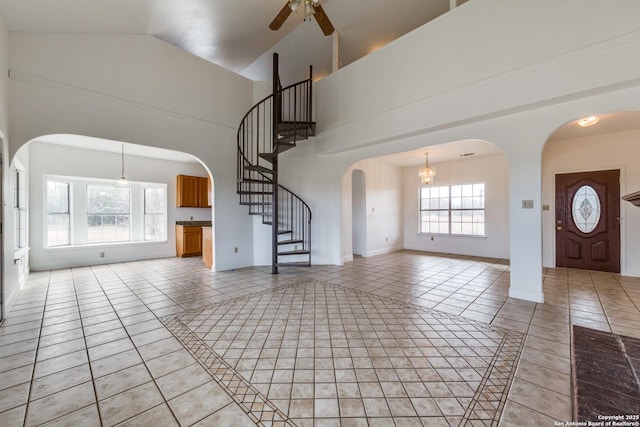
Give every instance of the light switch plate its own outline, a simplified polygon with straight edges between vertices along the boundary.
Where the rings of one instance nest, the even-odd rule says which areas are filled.
[[[532,200],[523,200],[522,203],[522,208],[525,209],[533,209],[534,205],[534,201]]]

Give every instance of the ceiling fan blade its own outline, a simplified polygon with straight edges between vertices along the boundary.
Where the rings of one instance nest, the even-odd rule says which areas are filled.
[[[281,10],[271,23],[269,24],[269,28],[272,30],[277,30],[281,27],[292,11],[289,5],[289,4],[288,0]]]
[[[325,36],[331,35],[335,30],[333,26],[321,5],[319,4],[314,7],[315,11],[314,17]]]

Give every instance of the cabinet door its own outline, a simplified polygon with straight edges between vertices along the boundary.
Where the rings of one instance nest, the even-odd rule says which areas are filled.
[[[178,257],[197,256],[202,255],[202,231],[201,227],[193,226],[176,225],[176,254]]]
[[[202,236],[201,227],[184,227],[184,256],[197,255],[202,255]]]
[[[202,227],[202,246],[203,244],[202,252],[202,256],[204,265],[208,270],[212,269],[213,263],[212,233],[212,227]]]
[[[210,181],[208,177],[198,177],[198,189],[199,207],[211,207],[210,198]]]
[[[177,207],[199,207],[199,200],[198,187],[199,177],[181,175],[177,175]]]

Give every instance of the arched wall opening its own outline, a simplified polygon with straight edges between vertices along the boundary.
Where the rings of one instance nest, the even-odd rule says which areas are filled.
[[[509,259],[509,166],[506,157],[495,145],[483,140],[461,140],[357,161],[348,168],[342,179],[342,260],[347,263],[357,251],[352,239],[355,232],[355,208],[357,181],[359,176],[366,176],[366,246],[365,256],[369,256],[404,249]],[[484,228],[479,235],[463,235],[450,232],[423,232],[422,224],[425,213],[421,207],[421,187],[449,187],[484,183],[485,193],[483,197],[486,206],[483,213]],[[432,184],[422,186],[418,174],[420,168],[425,166],[425,152],[429,152],[429,165],[435,167],[437,174]]]
[[[5,245],[12,248],[14,253],[24,252],[22,262],[30,270],[35,271],[176,256],[176,221],[189,221],[214,222],[213,208],[176,208],[177,175],[209,177],[213,193],[213,175],[200,160],[189,154],[131,143],[74,135],[55,134],[39,137],[22,146],[17,152],[12,163],[12,171],[22,168],[26,177],[28,223],[26,245],[22,249],[5,234]],[[102,242],[92,237],[96,228],[92,221],[100,215],[89,215],[87,185],[94,188],[115,187],[123,169],[128,182],[130,215],[122,220],[124,237],[118,236],[111,242]],[[59,187],[67,201],[59,204],[64,208],[68,202],[68,212],[51,212],[52,204],[48,201],[56,182],[62,183]],[[50,223],[57,219],[67,221],[69,237],[64,236],[67,225],[57,228]],[[150,203],[152,193],[162,196],[156,203]],[[215,245],[212,240],[211,248],[213,253]],[[9,195],[5,187],[5,199]],[[102,227],[102,232],[110,228]]]
[[[367,230],[366,219],[367,210],[366,199],[366,177],[364,171],[358,169],[352,170],[352,251],[354,256],[366,256],[367,252],[366,248],[367,244],[366,234]]]
[[[563,213],[557,197],[561,190],[556,189],[556,177],[573,175],[603,171],[619,171],[619,197],[640,190],[640,165],[637,161],[640,157],[640,146],[637,142],[640,137],[640,111],[625,111],[605,112],[598,114],[599,123],[588,127],[580,127],[577,122],[579,117],[558,127],[549,137],[543,149],[542,166],[542,191],[543,267],[555,267],[564,263],[562,256],[573,256],[567,252],[566,245],[558,246],[567,233],[567,224],[573,217]],[[619,222],[606,225],[611,228],[618,226],[620,231],[619,258],[620,274],[640,277],[640,235],[636,232],[640,227],[640,209],[623,200],[619,200]],[[591,255],[591,251],[585,254],[586,246],[580,256]]]

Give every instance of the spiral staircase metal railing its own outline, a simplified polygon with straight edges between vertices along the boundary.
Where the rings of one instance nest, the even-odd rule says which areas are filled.
[[[262,215],[262,223],[272,227],[272,273],[278,273],[278,267],[295,266],[311,266],[311,209],[299,196],[278,183],[278,157],[280,153],[295,147],[297,142],[307,139],[315,133],[315,124],[312,120],[312,67],[308,79],[283,88],[280,83],[278,72],[278,54],[275,52],[273,60],[273,92],[251,108],[242,119],[237,134],[238,149],[237,162],[237,191],[241,205],[249,206],[249,215]]]

